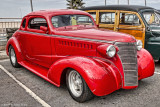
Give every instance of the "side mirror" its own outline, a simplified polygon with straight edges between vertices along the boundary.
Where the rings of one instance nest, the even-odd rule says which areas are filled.
[[[40,26],[40,30],[44,31],[46,34],[48,30],[48,28],[44,26]]]

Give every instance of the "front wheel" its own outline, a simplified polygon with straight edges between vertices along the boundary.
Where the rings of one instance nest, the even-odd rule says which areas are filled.
[[[79,73],[75,70],[69,70],[66,75],[66,82],[68,90],[73,99],[77,101],[78,102],[84,102],[93,98],[93,95],[86,83],[85,81]]]
[[[9,48],[9,55],[10,61],[13,67],[17,68],[21,66],[18,64],[16,54],[13,47],[11,45]]]

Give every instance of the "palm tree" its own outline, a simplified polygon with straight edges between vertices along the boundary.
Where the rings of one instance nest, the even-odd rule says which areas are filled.
[[[84,0],[65,0],[68,2],[67,5],[68,7],[66,8],[71,9],[77,9],[84,8],[84,4],[86,4],[82,1]]]

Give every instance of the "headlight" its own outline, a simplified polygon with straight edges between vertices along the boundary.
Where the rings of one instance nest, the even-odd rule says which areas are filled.
[[[141,40],[137,40],[137,50],[141,50],[142,48],[142,41]]]
[[[108,46],[107,49],[106,53],[110,58],[111,56],[111,58],[115,56],[116,52],[116,48],[112,45]]]

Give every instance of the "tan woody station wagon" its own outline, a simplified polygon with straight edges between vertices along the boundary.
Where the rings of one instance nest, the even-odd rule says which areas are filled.
[[[96,23],[99,27],[99,28],[103,28],[113,30],[119,32],[126,33],[132,35],[137,39],[142,41],[143,47],[144,48],[148,50],[152,55],[154,59],[155,60],[159,60],[160,56],[160,13],[156,10],[154,8],[142,6],[134,5],[109,5],[107,6],[97,6],[87,7],[80,10],[83,10],[91,14],[94,19],[95,19]]]

